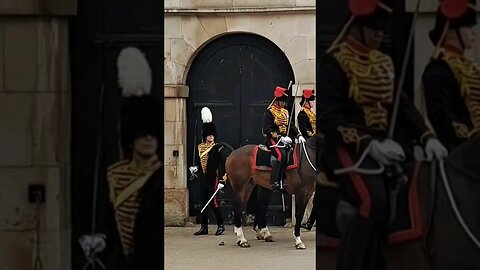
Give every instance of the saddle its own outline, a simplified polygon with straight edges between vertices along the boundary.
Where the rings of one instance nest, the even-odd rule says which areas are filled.
[[[252,170],[268,171],[272,171],[272,164],[275,159],[272,155],[270,150],[267,146],[259,144],[261,145],[256,145],[253,151],[252,158],[253,156],[252,165]],[[299,164],[299,159],[297,149],[297,144],[295,144],[292,151],[288,151],[288,155],[287,170],[293,170],[298,168]]]
[[[419,191],[420,175],[423,163],[417,161],[416,163],[407,165],[406,169],[408,176],[408,181],[403,188],[397,191],[394,213],[391,217],[391,222],[389,226],[389,230],[388,243],[392,245],[412,241],[423,237],[423,229]],[[319,203],[317,233],[317,246],[321,248],[330,249],[338,249],[341,244],[341,239],[351,218],[356,214],[357,210],[349,203],[342,198],[341,189],[337,186],[320,183],[319,193],[314,196],[319,196],[321,203]]]

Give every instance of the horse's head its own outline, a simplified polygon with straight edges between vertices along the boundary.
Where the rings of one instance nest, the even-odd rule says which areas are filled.
[[[208,155],[207,168],[207,174],[210,173],[215,173],[218,169],[220,177],[224,175],[226,170],[225,169],[225,164],[228,157],[234,149],[229,145],[226,143],[221,142],[213,146]]]

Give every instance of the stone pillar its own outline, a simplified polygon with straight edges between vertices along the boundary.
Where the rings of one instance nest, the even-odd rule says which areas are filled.
[[[165,205],[164,210],[165,226],[183,226],[188,218],[188,199],[186,159],[185,150],[186,152],[186,99],[188,96],[188,87],[184,85],[165,85],[164,105],[165,111],[164,115],[165,127],[165,181],[164,185],[165,191],[165,195],[164,199]],[[178,157],[174,157],[173,152],[178,151]]]
[[[68,22],[66,18],[17,17],[11,16],[2,18],[0,22],[0,184],[0,211],[2,218],[0,222],[0,269],[19,270],[31,269],[35,252],[34,218],[38,213],[40,220],[40,241],[41,249],[39,255],[43,262],[43,269],[70,269],[70,190],[69,186],[70,102],[70,96],[68,38]],[[46,188],[46,202],[37,210],[36,206],[28,201],[28,188],[29,184],[43,184]]]

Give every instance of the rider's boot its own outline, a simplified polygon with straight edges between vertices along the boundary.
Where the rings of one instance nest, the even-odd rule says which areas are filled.
[[[274,191],[283,191],[284,189],[284,187],[280,185],[280,181],[283,175],[282,168],[282,162],[277,160],[273,162],[271,177],[272,189]]]

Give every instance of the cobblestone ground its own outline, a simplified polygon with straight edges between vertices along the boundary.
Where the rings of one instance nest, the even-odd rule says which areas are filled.
[[[210,225],[209,230],[209,235],[195,236],[193,234],[199,227],[165,227],[165,270],[186,270],[229,269],[227,270],[244,269],[281,270],[297,269],[302,270],[311,270],[315,269],[315,228],[310,233],[302,229],[301,234],[302,240],[308,248],[305,250],[296,250],[294,246],[293,232],[293,228],[273,227],[268,228],[277,242],[269,243],[255,239],[256,233],[249,227],[244,227],[244,233],[246,238],[251,244],[251,248],[240,248],[236,243],[236,237],[233,232],[233,226],[226,226],[225,234],[221,236],[215,236],[214,233],[216,229],[216,225]],[[225,244],[223,247],[218,244],[223,241]]]

